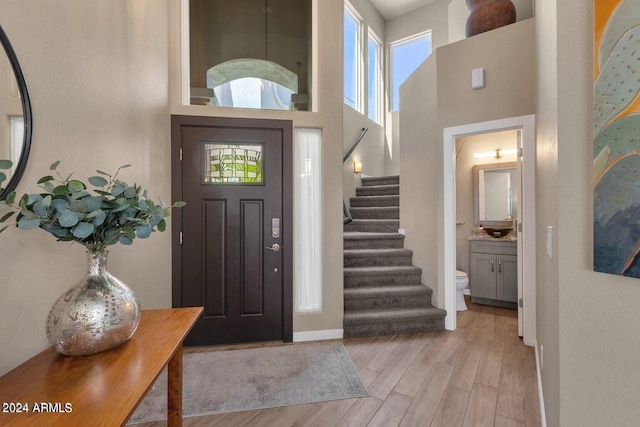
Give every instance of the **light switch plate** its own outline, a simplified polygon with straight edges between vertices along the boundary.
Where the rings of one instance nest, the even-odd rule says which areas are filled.
[[[485,87],[485,69],[483,68],[478,68],[473,70],[472,71],[472,89],[477,90],[475,89],[480,89]]]

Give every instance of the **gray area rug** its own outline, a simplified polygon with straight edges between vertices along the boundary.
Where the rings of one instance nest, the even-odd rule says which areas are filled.
[[[184,354],[183,369],[183,417],[189,417],[266,408],[369,396],[342,343],[326,343],[300,344],[250,349]],[[143,400],[130,420],[128,424],[165,420],[167,408],[167,379],[165,370]]]

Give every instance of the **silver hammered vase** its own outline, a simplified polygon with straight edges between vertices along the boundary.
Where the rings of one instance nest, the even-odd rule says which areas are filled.
[[[46,330],[49,343],[61,354],[72,356],[88,355],[107,350],[127,341],[136,331],[140,318],[140,306],[137,298],[131,289],[107,271],[107,259],[108,251],[98,252],[88,251],[88,271],[86,277],[61,296],[53,306],[48,316]]]

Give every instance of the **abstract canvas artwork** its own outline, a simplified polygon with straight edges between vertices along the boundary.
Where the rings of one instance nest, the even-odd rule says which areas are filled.
[[[640,278],[640,96],[640,0],[594,0],[594,119],[593,126],[594,148],[593,171],[594,201],[594,271]]]

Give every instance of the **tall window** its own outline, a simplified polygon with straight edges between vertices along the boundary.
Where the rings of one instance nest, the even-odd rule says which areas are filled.
[[[430,54],[432,49],[431,36],[430,31],[390,44],[391,78],[391,111],[398,111],[400,106],[399,103],[399,94],[400,86],[417,68]]]
[[[360,97],[361,99],[361,88],[362,84],[361,79],[362,60],[361,51],[361,35],[362,21],[349,6],[345,2],[344,15],[344,103],[358,111],[362,111]]]
[[[377,123],[380,123],[381,113],[380,103],[381,95],[381,45],[373,33],[369,30],[368,39],[368,51],[367,58],[368,62],[367,66],[368,72],[368,102],[367,106],[369,119]]]
[[[294,164],[294,197],[297,201],[295,208],[294,258],[295,264],[294,288],[295,302],[294,308],[296,312],[322,312],[322,225],[321,217],[322,207],[321,202],[322,196],[321,177],[321,129],[296,128],[295,133]]]

